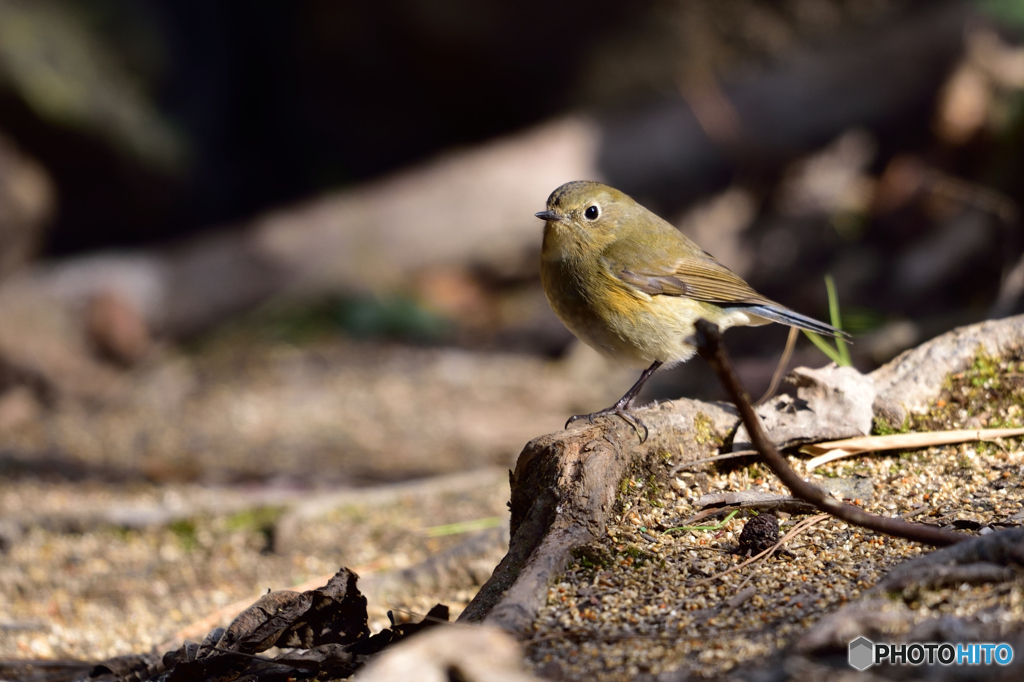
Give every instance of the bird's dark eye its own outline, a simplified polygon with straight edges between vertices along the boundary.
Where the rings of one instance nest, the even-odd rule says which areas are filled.
[[[600,213],[600,211],[597,205],[591,205],[585,210],[584,215],[587,220],[596,220]]]

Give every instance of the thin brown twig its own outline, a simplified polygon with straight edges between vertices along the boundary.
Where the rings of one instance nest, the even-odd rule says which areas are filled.
[[[767,559],[787,541],[825,518],[831,518],[826,514],[822,514],[803,520],[797,524],[782,538],[771,548],[768,550],[768,554],[763,558]],[[736,593],[740,592],[750,583],[754,576],[752,572],[737,588]]]
[[[763,557],[767,558],[791,538],[820,521],[832,517],[828,514],[821,514],[801,521],[775,544],[771,547],[748,559],[741,563],[713,576],[695,581],[689,584],[689,586],[698,586],[722,578],[727,575],[741,569]],[[750,577],[735,591],[737,592],[741,591],[749,581]]]
[[[701,520],[729,514],[734,511],[753,511],[757,513],[771,513],[781,511],[798,514],[806,514],[815,510],[817,506],[795,497],[787,497],[774,500],[757,500],[728,504],[721,506],[710,506],[680,522],[678,526],[690,526]]]
[[[770,384],[766,391],[758,401],[754,403],[755,407],[759,406],[768,401],[776,392],[781,382],[794,350],[799,331],[796,327],[790,327],[786,345]]]
[[[849,523],[895,537],[899,537],[934,546],[947,546],[968,539],[972,536],[944,530],[933,526],[907,522],[900,519],[871,514],[858,507],[840,502],[822,489],[806,481],[797,474],[766,436],[746,393],[736,375],[721,340],[721,332],[715,324],[702,319],[696,322],[696,344],[702,357],[711,365],[736,407],[753,444],[771,470],[794,495],[811,503],[823,511]]]
[[[691,461],[678,465],[672,470],[671,475],[674,475],[689,468],[702,464],[720,461],[742,457],[752,456],[761,454],[756,450],[743,450],[739,451],[707,457]]]

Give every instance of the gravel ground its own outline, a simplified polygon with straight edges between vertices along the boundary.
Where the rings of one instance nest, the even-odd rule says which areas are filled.
[[[181,638],[180,631],[239,601],[246,606],[267,590],[291,589],[310,580],[318,587],[341,566],[353,567],[361,576],[369,601],[372,628],[378,630],[387,624],[386,610],[400,608],[399,619],[414,619],[441,600],[457,614],[474,593],[481,572],[434,570],[405,577],[402,571],[464,543],[478,533],[457,531],[434,538],[428,529],[461,521],[492,519],[506,513],[507,481],[502,471],[490,471],[488,483],[458,492],[395,495],[392,501],[348,504],[298,524],[288,552],[274,552],[274,531],[288,506],[250,506],[233,514],[188,516],[171,522],[134,529],[108,525],[70,532],[65,528],[30,527],[12,541],[0,565],[0,658],[52,658],[98,660],[116,655],[173,648]],[[22,507],[28,499],[52,511],[67,505],[88,509],[90,502],[145,506],[172,498],[185,501],[211,496],[239,496],[237,492],[204,490],[187,487],[140,485],[131,489],[90,489],[84,485],[34,485],[23,483],[0,492],[0,510]],[[486,564],[485,578],[504,553],[503,537],[498,536],[463,561]],[[194,640],[216,625],[226,625],[240,608],[228,610],[187,637]]]
[[[832,519],[822,520],[786,543],[791,556],[776,555],[725,575],[745,559],[736,552],[744,520],[735,517],[715,530],[671,531],[699,511],[694,504],[704,493],[745,490],[789,494],[762,465],[755,464],[726,472],[673,473],[673,463],[662,461],[628,479],[621,497],[621,510],[603,538],[577,551],[572,565],[559,582],[549,588],[547,604],[534,623],[534,633],[526,642],[529,660],[546,678],[621,679],[684,668],[695,676],[715,676],[779,653],[811,630],[825,616],[858,599],[895,565],[929,550],[908,541],[880,536]],[[854,501],[869,511],[972,530],[1020,524],[1023,497],[1024,451],[1019,438],[861,457],[834,462],[806,477],[835,492],[869,481],[866,498]],[[952,378],[933,409],[911,418],[902,430],[934,425],[949,429],[1020,425],[1024,390],[1024,362],[1017,355],[1005,361],[981,358],[970,371]],[[940,615],[955,615],[966,619],[997,618],[1007,635],[1024,627],[1024,585],[1008,584],[933,590],[888,602],[893,613],[888,634],[894,637]],[[781,534],[802,520],[782,514]]]
[[[5,428],[0,418],[0,469],[51,476],[64,473],[71,478],[231,484],[273,480],[308,486],[350,486],[408,479],[498,464],[510,467],[523,444],[535,435],[559,428],[573,411],[615,399],[634,374],[630,370],[609,371],[589,348],[579,361],[557,363],[526,355],[387,345],[333,339],[303,346],[235,342],[213,345],[199,355],[166,354],[131,373],[124,389],[100,403],[60,400],[54,409],[22,407],[18,414],[33,415]],[[0,394],[0,415],[7,394]]]
[[[451,535],[428,536],[428,528],[466,521],[507,522],[508,469],[524,442],[537,433],[555,428],[583,401],[603,402],[617,390],[615,373],[600,379],[579,363],[554,363],[534,357],[336,341],[300,348],[285,344],[214,347],[197,356],[167,355],[131,373],[128,389],[105,403],[89,404],[67,400],[16,411],[23,418],[0,425],[0,658],[79,658],[97,660],[170,642],[178,631],[235,602],[321,578],[320,585],[342,565],[361,573],[375,627],[384,626],[388,607],[422,613],[441,600],[458,613],[503,554],[504,539],[490,531],[440,529]],[[465,550],[441,564],[407,574],[402,571],[463,545]],[[449,473],[480,471],[463,485],[438,485]],[[10,406],[35,399],[17,387],[0,396]],[[409,480],[422,480],[421,489],[408,491]]]
[[[86,425],[87,408],[71,406],[5,435],[11,457],[0,496],[0,658],[95,659],[174,646],[181,637],[197,639],[268,589],[289,589],[310,581],[319,586],[342,564],[361,573],[374,629],[385,626],[388,607],[402,617],[416,617],[438,601],[452,606],[455,617],[505,552],[501,531],[446,525],[474,520],[490,526],[507,517],[508,477],[502,466],[465,479],[429,478],[411,487],[392,483],[359,490],[316,479],[318,469],[351,456],[378,478],[388,478],[388,450],[307,450],[277,459],[278,450],[235,443],[210,465],[221,474],[185,483],[158,476],[103,477],[110,471],[140,470],[151,453],[120,446],[133,441],[111,437],[100,451],[102,466],[90,466],[89,449],[65,448],[60,456],[84,464],[76,473],[22,467],[31,450],[9,447],[41,434],[60,444],[63,419]],[[838,609],[858,602],[891,566],[928,551],[908,542],[878,536],[829,519],[819,521],[789,541],[785,552],[716,578],[745,559],[735,552],[745,520],[741,514],[715,529],[670,531],[695,514],[697,498],[712,491],[785,492],[762,465],[677,472],[671,459],[660,459],[626,479],[620,489],[620,511],[604,537],[579,550],[567,572],[549,588],[548,601],[524,642],[529,664],[543,677],[619,679],[683,669],[700,678],[762,663],[797,643]],[[1020,523],[1024,453],[1019,439],[856,457],[822,466],[808,477],[829,489],[855,491],[860,504],[874,512],[957,526],[967,531]],[[357,414],[387,388],[403,400],[460,404],[509,391],[521,403],[528,390],[546,394],[533,404],[539,424],[571,412],[574,380],[536,360],[480,358],[479,386],[469,391],[464,380],[421,392],[410,388],[441,364],[474,360],[444,358],[442,351],[414,351],[412,359],[390,359],[391,379],[376,379],[365,400],[343,414]],[[878,425],[883,431],[1020,425],[1024,394],[1024,361],[1016,357],[1003,361],[981,358],[970,371],[953,378],[933,408],[901,425]],[[887,636],[912,635],[943,614],[997,624],[1008,635],[1021,630],[1024,595],[1018,583],[923,591],[883,598],[872,610],[887,614]],[[370,379],[361,350],[334,348],[303,358],[288,350],[254,351],[273,371],[255,371],[250,384],[234,374],[237,392],[216,387],[177,394],[200,402],[162,416],[161,429],[173,418],[213,412],[214,396],[239,401],[256,389],[273,396],[275,386],[332,384],[339,374]],[[396,457],[396,471],[409,472],[409,462],[433,462],[435,474],[459,469],[466,456],[444,452],[449,425],[425,433],[417,458]],[[123,419],[130,432],[156,428],[153,422],[127,420],[144,412],[129,401],[91,412],[97,434]],[[261,473],[257,479],[220,484],[224,471],[240,472],[246,466]],[[807,517],[780,515],[783,534]],[[267,408],[268,424],[293,418]],[[369,409],[375,427],[386,428],[387,418]],[[593,386],[585,401],[602,401]]]

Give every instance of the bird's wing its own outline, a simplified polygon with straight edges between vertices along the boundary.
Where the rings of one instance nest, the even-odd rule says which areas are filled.
[[[681,258],[664,272],[658,272],[648,265],[642,268],[626,268],[606,257],[604,262],[610,274],[625,284],[649,295],[664,295],[685,297],[751,313],[765,319],[830,336],[850,339],[848,334],[828,324],[800,314],[759,294],[737,275],[704,252],[697,256]]]
[[[606,258],[606,265],[612,275],[621,281],[649,295],[662,295],[681,296],[711,303],[729,305],[777,305],[754,290],[740,277],[707,254],[695,257],[686,257],[675,262],[670,267],[662,268],[645,266],[628,268],[612,260]]]

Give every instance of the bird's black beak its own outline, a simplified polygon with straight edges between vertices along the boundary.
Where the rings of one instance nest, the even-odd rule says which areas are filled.
[[[559,222],[563,220],[561,216],[550,210],[546,210],[535,213],[535,217],[547,221],[554,221]]]

